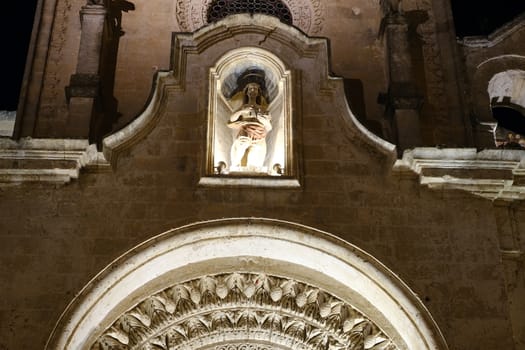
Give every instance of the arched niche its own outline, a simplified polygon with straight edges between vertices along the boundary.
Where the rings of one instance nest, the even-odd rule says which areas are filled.
[[[210,85],[208,123],[208,139],[206,175],[267,176],[293,176],[295,172],[293,165],[292,134],[292,110],[291,73],[277,56],[266,50],[254,47],[244,47],[228,52],[218,60],[215,66],[210,69]],[[234,149],[239,138],[240,130],[231,127],[231,117],[243,107],[245,95],[242,91],[247,83],[261,86],[261,96],[264,102],[257,102],[257,106],[264,103],[269,127],[265,137],[254,141],[256,147],[263,142],[264,150],[261,156],[259,164],[252,165],[244,159],[242,163],[234,161]],[[250,145],[244,152],[248,155],[252,147]]]
[[[502,71],[493,75],[488,84],[487,91],[491,101],[492,106],[500,104],[509,104],[511,103],[525,108],[525,70],[515,69]]]
[[[500,100],[497,95],[505,92],[505,89],[512,88],[513,84],[500,83],[504,81],[509,82],[514,79],[508,79],[515,74],[504,73],[507,71],[525,71],[525,56],[515,55],[503,55],[492,57],[484,61],[477,66],[472,79],[472,93],[474,113],[482,122],[494,122],[490,107],[493,99]]]
[[[327,233],[293,223],[267,219],[240,218],[203,222],[168,231],[145,242],[117,259],[92,280],[72,302],[59,320],[45,349],[203,349],[370,349],[447,349],[445,341],[425,307],[403,282],[373,257],[358,248]]]
[[[194,33],[179,33],[174,36],[172,56],[173,70],[157,74],[149,102],[142,113],[124,128],[103,139],[103,153],[112,166],[116,166],[119,155],[124,153],[143,140],[163,119],[166,114],[172,114],[175,119],[179,113],[177,107],[167,111],[166,106],[171,103],[180,106],[192,101],[183,96],[208,96],[208,105],[221,98],[218,94],[214,97],[209,95],[217,91],[210,75],[209,67],[217,68],[218,64],[236,56],[242,61],[241,50],[246,50],[248,55],[256,55],[259,63],[265,66],[268,72],[283,82],[283,99],[292,102],[294,112],[290,119],[295,131],[286,147],[286,162],[283,176],[257,176],[217,177],[213,172],[213,163],[208,146],[212,147],[210,140],[203,138],[206,145],[202,149],[208,156],[203,158],[199,186],[235,186],[281,188],[296,188],[301,186],[301,165],[302,143],[301,120],[305,111],[305,101],[322,106],[323,114],[338,121],[353,142],[375,158],[391,163],[395,160],[395,147],[368,130],[354,116],[347,103],[342,79],[329,74],[328,42],[324,39],[308,37],[293,27],[283,24],[276,18],[259,14],[241,14],[229,16],[218,22],[204,27]],[[201,109],[205,105],[199,103],[188,107]],[[287,88],[293,82],[293,90]],[[252,49],[257,42],[257,50]],[[311,86],[306,90],[300,87]],[[306,97],[304,91],[310,92]]]
[[[494,147],[500,137],[497,127],[498,121],[493,112],[493,107],[511,106],[516,107],[523,102],[521,97],[519,97],[519,86],[521,82],[520,74],[515,72],[525,71],[525,56],[515,55],[502,55],[489,58],[481,63],[477,66],[472,78],[471,92],[473,113],[476,119],[478,125],[477,142],[479,147]]]
[[[496,74],[489,80],[487,91],[489,95],[492,115],[497,122],[494,132],[495,142],[498,147],[511,148],[521,148],[525,147],[525,139],[522,138],[525,134],[525,70],[509,69]]]

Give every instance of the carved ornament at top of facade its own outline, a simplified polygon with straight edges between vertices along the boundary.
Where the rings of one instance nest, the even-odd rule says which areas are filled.
[[[319,0],[283,0],[284,4],[289,8],[293,19],[293,25],[299,28],[306,33],[310,35],[314,35],[321,32],[324,20],[324,8],[323,1]],[[192,32],[208,24],[207,17],[208,8],[213,0],[201,0],[197,1],[185,0],[178,0],[176,3],[176,16],[179,27],[183,31]]]

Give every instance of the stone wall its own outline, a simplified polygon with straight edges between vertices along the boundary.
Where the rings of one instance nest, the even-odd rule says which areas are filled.
[[[398,275],[418,294],[433,315],[452,349],[513,348],[508,312],[507,298],[498,245],[498,225],[491,202],[460,193],[437,193],[420,187],[414,178],[394,178],[387,172],[390,165],[372,158],[349,139],[337,117],[320,114],[305,114],[303,127],[304,187],[296,190],[275,189],[197,188],[199,169],[203,161],[202,146],[206,122],[202,111],[183,115],[168,114],[146,140],[120,159],[116,170],[105,174],[81,174],[79,179],[63,186],[32,184],[1,188],[0,230],[2,243],[0,274],[3,282],[1,312],[1,344],[4,349],[41,349],[63,309],[88,281],[115,258],[142,241],[171,228],[198,221],[227,217],[264,217],[292,221],[327,231],[357,245],[377,258]],[[515,212],[523,223],[523,210]],[[320,137],[307,137],[314,133]]]
[[[175,46],[170,33],[187,29],[180,23],[182,2],[160,1],[154,2],[134,1],[134,9],[122,14],[122,30],[115,70],[115,93],[122,115],[117,128],[146,116],[151,120],[136,130],[133,123],[115,135],[135,132],[106,158],[98,152],[102,166],[85,166],[84,159],[73,161],[72,155],[58,146],[51,154],[36,146],[27,152],[31,139],[0,143],[0,349],[42,349],[64,309],[91,279],[117,257],[149,238],[182,225],[219,218],[256,217],[285,220],[329,232],[367,251],[400,277],[421,299],[442,331],[450,349],[518,349],[525,344],[523,329],[523,250],[525,215],[521,177],[520,155],[491,154],[477,162],[464,158],[461,166],[469,167],[484,186],[491,189],[491,200],[469,193],[454,176],[463,170],[444,152],[442,158],[450,161],[445,168],[429,161],[417,171],[394,171],[395,147],[378,139],[360,125],[348,107],[342,82],[328,73],[362,81],[366,117],[380,121],[384,108],[376,103],[377,94],[386,90],[384,44],[378,35],[382,15],[378,4],[368,1],[328,1],[319,9],[324,17],[307,35],[328,37],[330,41],[308,38],[298,31],[267,20],[258,27],[251,25],[231,32],[221,25],[209,26],[197,36],[179,35]],[[293,74],[293,153],[300,188],[275,188],[198,185],[206,166],[209,69],[226,51],[255,44],[278,55]],[[17,131],[20,136],[61,137],[69,114],[64,89],[75,70],[80,36],[78,13],[84,2],[79,0],[45,0],[27,89]],[[429,95],[422,113],[423,137],[427,145],[455,139],[460,146],[466,143],[461,116],[462,98],[446,99],[456,91],[446,88],[455,84],[455,48],[450,45],[450,12],[437,1],[406,1],[407,11],[423,11],[429,18],[416,31],[422,35],[418,82]],[[465,54],[469,67],[513,48],[524,31],[515,31],[500,48],[482,52],[475,48]],[[15,177],[27,170],[47,168],[52,176],[57,168],[66,168],[75,174],[62,181],[42,181],[46,176]],[[87,139],[78,143],[47,139],[45,145],[63,142],[79,153]],[[467,69],[467,83],[476,90],[474,70]],[[165,81],[157,80],[156,70],[170,70]],[[425,178],[434,178],[431,188],[421,186]],[[151,85],[162,97],[153,102]],[[512,188],[507,196],[495,194]]]
[[[205,25],[204,10],[209,2],[205,0],[197,2],[161,0],[154,3],[140,0],[112,5],[106,26],[102,70],[106,112],[115,131],[127,124],[145,108],[155,71],[170,69],[170,50],[172,33],[195,30]],[[334,75],[350,79],[354,82],[349,92],[361,120],[369,120],[377,133],[387,137],[384,118],[385,107],[378,103],[378,95],[388,91],[388,71],[385,53],[385,39],[381,32],[383,15],[379,3],[362,0],[350,2],[307,0],[287,0],[287,4],[296,18],[296,26],[312,37],[324,37],[330,40],[331,61],[329,69]],[[467,130],[457,95],[457,60],[451,27],[450,9],[440,1],[404,1],[403,7],[409,21],[409,44],[417,75],[417,87],[425,98],[421,118],[423,145],[468,146]],[[30,60],[32,71],[22,96],[25,100],[15,136],[58,137],[70,128],[70,111],[64,90],[75,71],[80,44],[80,21],[77,14],[85,3],[80,0],[44,0],[39,20],[41,30],[35,34],[35,51]],[[108,28],[114,23],[118,23],[111,40]]]
[[[214,33],[223,29],[218,27],[196,37],[183,37],[179,54],[186,58],[186,70],[171,77],[156,111],[154,122],[138,139],[122,148],[112,160],[113,170],[106,172],[83,171],[77,179],[63,185],[27,182],[1,187],[0,192],[0,276],[3,286],[0,307],[0,349],[41,349],[63,310],[88,281],[120,255],[142,242],[164,231],[186,224],[213,219],[237,217],[260,217],[285,220],[327,231],[367,251],[399,276],[421,299],[435,319],[451,349],[514,349],[512,321],[521,317],[509,313],[509,296],[517,290],[507,288],[506,266],[501,263],[500,238],[508,230],[502,229],[510,220],[518,232],[525,219],[522,204],[512,204],[512,215],[490,201],[464,192],[448,190],[434,191],[420,186],[418,177],[392,172],[393,152],[381,151],[379,142],[368,141],[345,106],[342,81],[307,72],[325,72],[328,59],[326,46],[317,40],[291,45],[284,37],[295,34],[275,30],[268,34],[264,46],[279,53],[284,62],[295,67],[294,137],[301,187],[293,189],[279,188],[199,187],[198,182],[204,173],[207,129],[208,64],[213,63],[229,47],[263,38],[265,33],[240,32],[225,40]],[[191,50],[192,39],[206,43],[209,37],[221,40],[223,46],[211,45]],[[301,44],[310,50],[300,51]],[[297,51],[305,55],[300,60]]]

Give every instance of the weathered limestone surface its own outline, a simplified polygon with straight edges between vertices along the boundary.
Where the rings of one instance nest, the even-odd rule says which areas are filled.
[[[210,1],[203,0],[198,2],[163,0],[154,2],[139,0],[131,2],[118,2],[112,11],[107,27],[117,22],[118,39],[109,38],[108,29],[104,33],[105,44],[117,40],[118,48],[106,47],[104,60],[115,68],[105,74],[107,93],[113,96],[118,114],[111,112],[110,117],[115,119],[112,130],[117,130],[128,123],[146,107],[154,72],[170,69],[170,50],[172,33],[196,30],[205,23],[203,10]],[[383,127],[384,107],[377,102],[378,94],[386,91],[387,85],[388,67],[382,30],[383,15],[378,1],[358,0],[350,2],[309,0],[286,0],[296,18],[296,26],[312,37],[327,37],[330,41],[331,61],[329,70],[356,83],[351,89],[359,119],[370,121],[378,133],[387,134]],[[35,50],[30,59],[32,70],[22,95],[24,100],[15,136],[60,137],[61,133],[73,127],[66,122],[77,111],[70,111],[64,90],[76,68],[75,63],[86,45],[80,41],[81,24],[78,14],[86,2],[82,0],[44,0],[40,22],[41,30],[36,35]],[[423,145],[443,144],[452,147],[468,145],[462,111],[458,106],[455,49],[449,42],[452,38],[450,32],[452,20],[449,7],[438,1],[420,1],[404,1],[401,6],[409,19],[409,47],[417,76],[417,86],[425,98],[420,126]],[[72,130],[73,137],[79,137],[79,130]]]
[[[139,137],[108,153],[104,144],[106,157],[85,139],[62,139],[70,111],[64,90],[75,70],[81,41],[79,12],[86,0],[44,0],[31,65],[15,132],[18,140],[1,139],[0,149],[0,349],[42,349],[64,309],[89,281],[124,252],[161,233],[187,224],[219,218],[254,217],[284,220],[327,231],[367,251],[395,273],[419,296],[443,333],[450,349],[519,349],[525,346],[523,245],[525,228],[525,206],[523,202],[523,151],[479,152],[475,149],[415,149],[396,162],[394,146],[376,139],[348,112],[342,80],[330,78],[328,72],[359,81],[363,89],[360,120],[369,119],[381,125],[384,109],[375,99],[386,89],[386,58],[380,31],[382,15],[377,1],[323,1],[323,19],[309,35],[330,38],[330,46],[322,40],[308,39],[295,29],[274,30],[267,19],[265,30],[229,33],[223,37],[204,34],[200,46],[184,53],[186,60],[177,61],[178,48],[172,50],[172,32],[184,30],[177,12],[182,1],[133,1],[134,9],[121,14],[122,33],[115,62],[114,94],[121,117],[114,126],[120,130],[145,109],[157,71],[171,69],[155,109],[151,123],[139,128]],[[294,156],[297,161],[299,187],[199,186],[206,164],[209,68],[228,50],[254,44],[277,54],[293,73]],[[426,97],[420,114],[422,144],[468,145],[468,122],[461,118],[472,109],[482,122],[490,120],[485,82],[502,67],[523,69],[523,25],[488,40],[463,47],[468,69],[461,71],[452,42],[450,7],[438,0],[407,1],[402,3],[410,21],[411,49],[417,86]],[[464,84],[473,92],[457,96]],[[188,35],[179,37],[185,43],[198,40]],[[465,82],[453,78],[465,72]]]
[[[298,108],[301,112],[294,135],[299,141],[300,179],[302,187],[293,189],[198,187],[203,172],[206,139],[207,73],[204,62],[220,55],[223,50],[211,45],[204,54],[187,61],[187,73],[193,79],[181,89],[168,89],[159,111],[157,124],[141,141],[120,153],[111,172],[95,173],[85,172],[67,184],[25,183],[0,187],[1,278],[3,287],[0,305],[1,347],[7,349],[41,349],[64,308],[89,280],[118,256],[141,242],[169,229],[194,222],[227,217],[263,217],[291,221],[330,232],[369,252],[397,274],[421,299],[434,317],[451,349],[513,348],[514,344],[508,295],[517,300],[519,289],[508,288],[505,265],[501,264],[502,235],[501,222],[509,219],[504,209],[496,211],[492,201],[463,192],[450,190],[433,191],[421,186],[415,174],[392,175],[392,159],[361,140],[338,108],[341,85],[333,81],[320,90],[322,77],[304,73],[297,76],[302,95]],[[298,71],[309,72],[326,58],[314,56],[295,63]],[[518,227],[525,221],[524,208],[518,201],[512,205],[512,222]],[[226,39],[226,45],[234,45],[235,39]],[[294,56],[283,48],[282,56]],[[271,37],[266,45],[277,45]],[[501,209],[510,206],[503,201]]]
[[[75,294],[99,271],[119,255],[146,239],[171,228],[198,221],[226,217],[267,217],[297,222],[331,232],[353,243],[372,254],[400,276],[421,297],[441,328],[451,348],[512,348],[506,291],[498,245],[498,227],[490,201],[455,192],[435,192],[420,187],[415,178],[394,178],[387,174],[390,165],[371,159],[365,151],[354,146],[342,131],[339,123],[329,116],[310,114],[305,115],[303,132],[327,136],[304,143],[304,188],[296,190],[210,189],[197,187],[200,166],[203,162],[202,145],[199,141],[205,138],[203,113],[195,112],[173,118],[168,114],[146,140],[120,159],[115,172],[103,174],[84,174],[70,184],[58,187],[42,184],[3,187],[1,191],[0,229],[2,242],[0,273],[3,282],[1,310],[2,344],[4,348],[41,349],[59,315]],[[515,210],[518,222],[525,222],[523,207],[519,206]]]

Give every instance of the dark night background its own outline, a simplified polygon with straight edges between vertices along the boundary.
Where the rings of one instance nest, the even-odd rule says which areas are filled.
[[[2,7],[2,27],[0,39],[3,49],[0,54],[2,58],[2,75],[3,79],[0,100],[0,110],[13,110],[17,109],[17,103],[33,22],[37,0],[20,0],[18,1],[7,1]],[[493,1],[471,0],[452,0],[452,8],[455,19],[456,33],[458,37],[477,35],[487,35],[505,23],[525,12],[525,0],[503,0]]]

